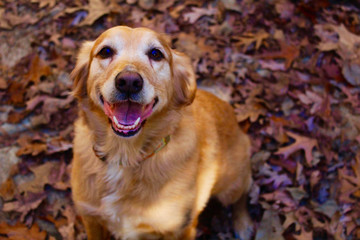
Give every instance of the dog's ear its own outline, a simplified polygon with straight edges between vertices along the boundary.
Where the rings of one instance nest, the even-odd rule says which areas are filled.
[[[191,104],[195,98],[196,88],[196,80],[194,71],[191,62],[190,58],[184,54],[174,50],[172,50],[172,54],[173,58],[172,63],[172,67],[174,83],[174,103],[176,107],[178,107]]]
[[[77,61],[74,70],[71,72],[70,77],[73,81],[73,88],[72,92],[73,96],[77,97],[78,98],[82,98],[86,96],[87,92],[86,87],[87,87],[86,83],[88,75],[89,65],[91,50],[94,44],[94,42],[84,42],[81,47],[77,57]]]

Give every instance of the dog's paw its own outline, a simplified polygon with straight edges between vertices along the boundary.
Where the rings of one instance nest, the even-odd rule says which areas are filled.
[[[249,214],[243,214],[240,218],[236,219],[234,223],[235,235],[237,239],[244,240],[250,240],[253,238],[255,230],[254,229],[254,225],[251,219],[248,215]]]
[[[236,239],[245,240],[251,240],[253,238],[254,232],[254,227],[251,223],[250,225],[248,224],[249,225],[243,228],[245,229],[241,229],[235,230],[235,233]]]

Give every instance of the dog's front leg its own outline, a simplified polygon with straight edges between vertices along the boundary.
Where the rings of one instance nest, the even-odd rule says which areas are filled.
[[[96,217],[90,216],[82,216],[82,220],[87,234],[87,239],[90,240],[103,240],[110,239],[110,235],[108,231],[100,224]]]
[[[190,226],[191,227],[187,227],[179,239],[184,240],[194,240],[196,236],[196,227]]]
[[[197,217],[190,221],[190,224],[187,225],[183,231],[180,238],[178,239],[185,240],[194,240],[196,237],[196,229],[198,221]]]
[[[254,234],[254,226],[252,221],[248,213],[246,205],[246,195],[243,195],[237,202],[233,204],[233,217],[234,227],[237,237],[241,240],[249,240],[251,239],[253,234]]]

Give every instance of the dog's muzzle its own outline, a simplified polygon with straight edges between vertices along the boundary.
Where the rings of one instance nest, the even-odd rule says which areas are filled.
[[[119,72],[115,78],[115,87],[123,97],[128,98],[132,98],[130,97],[136,94],[139,94],[143,88],[143,79],[139,73],[131,71],[125,71],[127,70]]]

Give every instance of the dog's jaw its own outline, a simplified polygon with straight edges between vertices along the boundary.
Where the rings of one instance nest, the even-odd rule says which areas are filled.
[[[103,97],[100,97],[101,101],[103,104],[103,110],[109,119],[109,123],[115,134],[121,137],[126,138],[132,137],[137,135],[145,124],[147,119],[152,115],[154,109],[158,102],[158,98],[156,97],[149,103],[145,105],[129,100],[112,103],[107,102]]]

